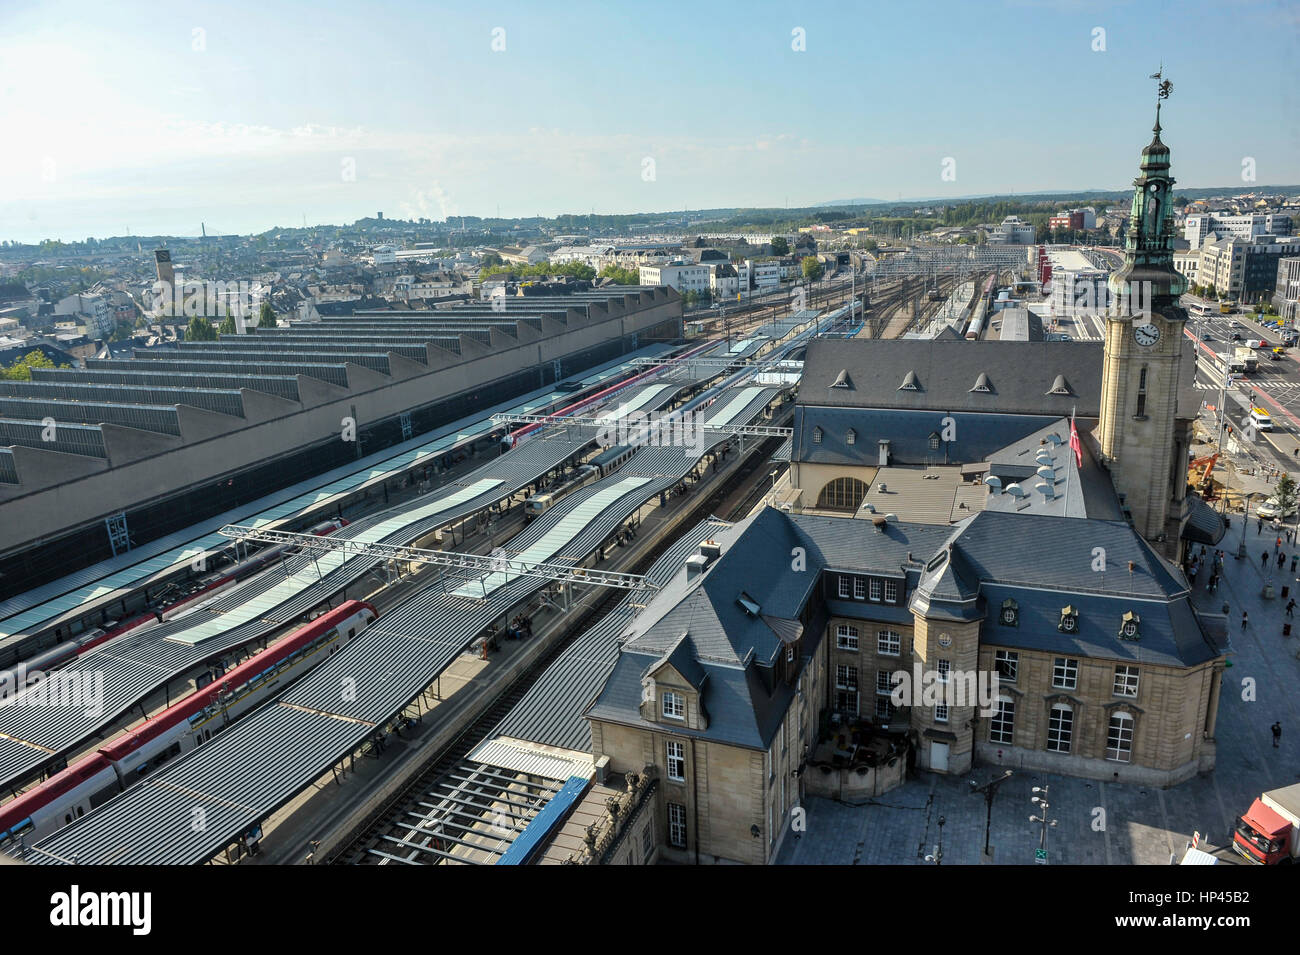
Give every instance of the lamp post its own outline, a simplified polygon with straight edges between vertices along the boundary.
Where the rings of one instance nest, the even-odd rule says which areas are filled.
[[[984,850],[985,858],[991,855],[990,841],[991,823],[991,811],[995,795],[999,786],[1013,775],[1013,771],[1008,769],[1000,776],[992,779],[983,785],[979,785],[973,780],[969,781],[973,793],[983,793],[986,801],[986,836]]]
[[[1250,500],[1258,493],[1252,491],[1245,494],[1245,501],[1243,517],[1242,533],[1236,555],[1237,559],[1243,559],[1246,555],[1246,547],[1245,543],[1246,529],[1249,522],[1249,518]]]
[[[925,861],[937,865],[941,865],[943,856],[942,835],[942,831],[947,819],[942,814],[937,819],[938,829],[938,841],[934,854],[929,854],[925,857]]]
[[[1031,801],[1036,804],[1042,815],[1030,815],[1030,821],[1041,824],[1040,841],[1040,849],[1043,853],[1043,861],[1046,862],[1047,836],[1047,828],[1056,828],[1057,820],[1049,820],[1047,817],[1050,806],[1047,801],[1048,791],[1048,785],[1032,788],[1033,795]]]

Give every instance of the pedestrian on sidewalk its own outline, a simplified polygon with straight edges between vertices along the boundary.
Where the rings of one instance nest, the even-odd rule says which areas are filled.
[[[1280,571],[1285,561],[1286,557],[1285,553],[1279,552],[1277,555],[1277,566]]]
[[[1273,747],[1278,749],[1282,730],[1280,720],[1272,725],[1271,729],[1273,740]]]
[[[1216,591],[1219,578],[1218,572],[1211,573],[1211,575],[1207,583],[1207,591],[1212,594]]]
[[[1243,632],[1247,629],[1248,623],[1248,612],[1243,611],[1241,622],[1241,628]]]
[[[1262,519],[1257,518],[1257,535],[1262,534]]]
[[[1269,559],[1269,555],[1267,551],[1263,551],[1261,555],[1261,568],[1266,570],[1268,563]]]
[[[1298,560],[1300,562],[1300,555],[1293,555],[1291,559],[1291,564],[1290,571],[1292,574],[1296,573]]]
[[[1294,598],[1291,598],[1286,606],[1286,616],[1289,618],[1293,618],[1293,611],[1296,605],[1296,602]]]

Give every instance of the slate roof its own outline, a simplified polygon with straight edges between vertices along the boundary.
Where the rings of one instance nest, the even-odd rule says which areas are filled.
[[[720,534],[722,555],[694,580],[680,576],[658,593],[628,631],[617,662],[587,717],[660,730],[663,725],[641,718],[642,679],[669,663],[698,690],[708,725],[694,730],[674,725],[672,733],[767,750],[793,697],[794,687],[775,676],[772,665],[799,623],[810,638],[801,646],[804,660],[817,650],[828,613],[884,619],[885,608],[849,601],[816,599],[822,570],[904,575],[911,591],[912,606],[932,617],[980,621],[982,642],[1094,658],[1181,667],[1197,665],[1224,653],[1227,641],[1193,611],[1187,581],[1124,522],[985,511],[956,525],[886,524],[879,528],[859,519],[787,514],[769,507]],[[1078,610],[1079,630],[1069,635],[1057,629],[1062,608],[1068,604]],[[1140,616],[1140,639],[1120,639],[1120,624],[1127,611]],[[1005,598],[1017,601],[1020,626],[1001,626],[998,613]],[[743,593],[760,606],[748,609],[736,599]],[[803,548],[804,566],[794,564],[795,548]],[[1104,548],[1105,570],[1098,569],[1098,548]]]
[[[1102,378],[1102,344],[1093,342],[993,341],[941,339],[885,339],[813,340],[807,348],[798,404],[858,407],[1011,413],[1064,416],[1076,409],[1080,417],[1095,417],[1099,415]],[[1073,394],[1050,395],[1051,386],[1058,375],[1064,375]],[[982,371],[995,386],[987,393],[971,390]],[[855,384],[852,388],[829,388],[843,370]],[[910,372],[914,374],[917,390],[899,389]]]
[[[799,462],[867,466],[878,464],[878,440],[889,440],[890,465],[954,464],[976,462],[1060,420],[1060,415],[906,409],[831,407],[824,405],[796,405],[793,422],[792,459]],[[953,441],[943,441],[945,416],[953,419]],[[815,427],[822,427],[822,441],[813,441]],[[930,448],[931,434],[940,440],[938,449]],[[1079,418],[1080,432],[1094,423]],[[850,429],[855,432],[855,442],[848,445],[847,434]],[[852,393],[849,389],[837,388],[830,391]],[[806,386],[800,385],[802,402]]]

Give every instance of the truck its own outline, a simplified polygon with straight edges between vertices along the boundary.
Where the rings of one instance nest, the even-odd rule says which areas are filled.
[[[1252,863],[1264,865],[1291,864],[1300,856],[1300,782],[1286,787],[1264,792],[1252,804],[1248,811],[1236,821],[1233,834],[1233,849],[1243,858]]]
[[[1253,373],[1257,370],[1258,364],[1258,358],[1255,349],[1249,346],[1245,346],[1239,345],[1234,348],[1232,356],[1245,372],[1249,373]]]

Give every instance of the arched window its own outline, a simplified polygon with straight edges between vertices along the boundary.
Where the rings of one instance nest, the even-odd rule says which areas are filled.
[[[1052,752],[1069,753],[1071,749],[1073,722],[1073,714],[1070,705],[1058,703],[1051,707],[1049,719],[1047,749]]]
[[[1114,711],[1109,718],[1106,760],[1127,763],[1131,761],[1131,756],[1134,726],[1134,721],[1131,715],[1124,711]]]
[[[868,487],[864,482],[855,478],[845,477],[832,480],[822,489],[816,506],[821,509],[855,511],[867,493]]]

